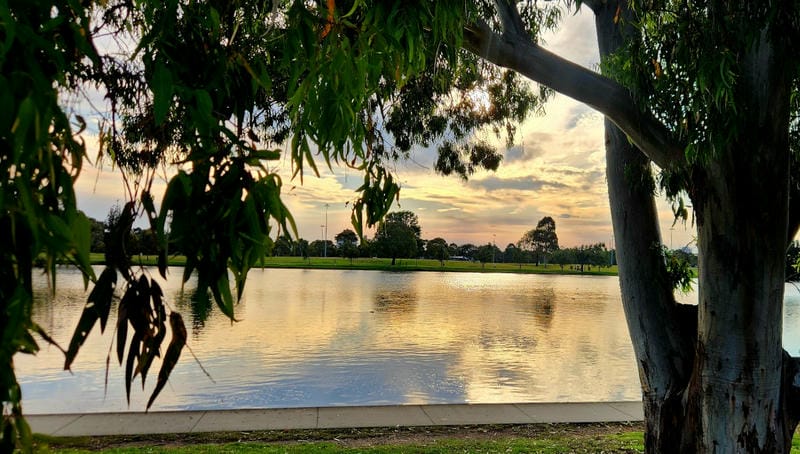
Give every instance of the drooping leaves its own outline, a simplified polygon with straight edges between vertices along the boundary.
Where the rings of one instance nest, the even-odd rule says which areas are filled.
[[[109,313],[116,284],[117,275],[114,269],[107,267],[101,274],[95,286],[89,296],[69,345],[66,355],[64,369],[68,371],[80,348],[85,341],[98,319],[100,320],[101,332],[104,332]]]
[[[0,120],[0,236],[4,239],[0,252],[0,400],[3,410],[0,426],[0,449],[8,453],[17,448],[30,451],[31,433],[22,416],[21,395],[13,364],[13,356],[19,352],[35,352],[38,348],[33,335],[39,333],[48,343],[53,341],[32,319],[33,292],[32,277],[34,263],[41,261],[54,283],[57,260],[76,264],[89,276],[87,237],[88,226],[85,217],[77,209],[74,184],[80,172],[85,154],[84,142],[73,132],[82,129],[84,121],[76,116],[74,128],[61,95],[77,85],[85,71],[100,61],[91,42],[88,11],[83,8],[73,8],[62,2],[32,1],[24,2],[3,2],[0,9]]]
[[[144,209],[160,244],[159,271],[165,277],[168,246],[177,245],[187,256],[185,279],[194,271],[224,313],[233,319],[236,299],[241,297],[248,272],[272,248],[271,225],[279,225],[282,234],[295,232],[294,222],[280,198],[282,182],[267,164],[288,151],[301,178],[304,165],[316,170],[316,161],[349,166],[367,174],[353,217],[359,227],[378,223],[399,195],[399,186],[385,164],[407,152],[410,146],[449,137],[465,152],[453,157],[470,164],[464,169],[493,168],[499,160],[491,146],[467,146],[472,130],[484,127],[512,133],[506,120],[536,104],[525,88],[494,77],[499,71],[478,65],[459,49],[464,22],[490,9],[490,2],[431,1],[385,2],[312,2],[207,2],[110,0],[91,4],[33,0],[0,7],[3,41],[0,50],[0,134],[9,153],[0,153],[0,234],[11,241],[0,262],[0,290],[3,295],[27,295],[9,303],[21,302],[2,330],[4,343],[19,351],[36,351],[30,316],[30,266],[41,254],[48,269],[54,271],[58,259],[67,258],[94,280],[88,260],[87,219],[77,211],[73,186],[86,151],[82,140],[75,136],[58,94],[92,81],[105,90],[111,105],[110,119],[100,132],[101,151],[125,172],[130,197],[108,230],[106,264],[128,283],[118,308],[117,355],[120,364],[126,359],[126,386],[140,373],[144,382],[166,333],[164,301],[156,284],[132,268],[126,242],[132,225]],[[97,319],[104,330],[113,296],[106,270],[96,284],[67,353],[68,367]],[[135,55],[109,53],[100,57],[92,44],[92,31],[99,33],[129,33],[137,41]],[[159,209],[149,193],[155,168],[162,163],[186,164],[170,184]],[[485,92],[490,99],[503,99],[477,114],[469,110]],[[413,95],[429,89],[434,95],[415,108]],[[11,354],[0,357],[3,370],[11,370]],[[93,123],[75,115],[77,131]],[[396,147],[382,133],[396,134]],[[8,402],[18,407],[19,399],[11,393]],[[10,379],[2,382],[11,390],[17,381]],[[537,6],[524,10],[539,15]]]
[[[136,376],[141,375],[143,388],[149,371],[155,358],[160,356],[160,350],[166,335],[166,309],[161,288],[155,281],[148,279],[145,275],[141,275],[137,280],[130,282],[127,289],[120,302],[118,313],[117,332],[117,358],[121,366],[125,358],[125,376],[126,394],[129,402],[131,385]],[[133,329],[133,334],[129,343],[127,339],[128,325]],[[126,346],[128,352],[126,360],[125,355]]]
[[[162,362],[162,366],[159,372],[156,385],[147,405],[147,410],[151,407],[156,398],[165,385],[168,378],[173,369],[176,365],[187,339],[187,332],[181,316],[177,312],[172,312],[169,318],[172,334],[172,338]]]

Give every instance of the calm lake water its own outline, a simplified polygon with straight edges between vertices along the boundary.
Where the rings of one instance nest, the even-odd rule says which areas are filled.
[[[193,281],[180,290],[180,269],[171,269],[171,279],[162,285],[171,306],[182,313],[190,331],[189,345],[197,361],[187,349],[152,410],[219,409],[389,404],[619,401],[640,399],[637,373],[622,310],[617,277],[417,272],[402,273],[322,270],[251,270],[244,299],[236,308],[237,323],[232,324],[215,308],[206,313],[190,303]],[[112,357],[105,390],[106,359],[112,349],[115,306],[105,336],[95,327],[69,373],[61,370],[63,356],[57,349],[45,347],[37,357],[17,355],[16,369],[23,388],[24,411],[31,413],[142,411],[157,376],[156,364],[143,392],[139,378],[134,382],[130,407],[126,401],[121,369]],[[46,279],[40,277],[34,317],[63,346],[67,345],[85,302],[82,279],[74,269],[59,270],[56,299],[48,298]],[[787,286],[785,345],[793,355],[800,353],[800,296],[794,286]],[[689,302],[697,297],[691,293],[682,297]]]

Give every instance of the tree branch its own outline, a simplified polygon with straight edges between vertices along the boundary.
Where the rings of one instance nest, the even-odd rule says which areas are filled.
[[[626,88],[612,80],[562,58],[533,43],[528,37],[514,33],[515,28],[512,7],[505,4],[501,17],[504,23],[508,20],[513,28],[500,35],[495,33],[484,21],[465,27],[463,48],[497,65],[514,70],[532,80],[588,105],[603,114],[627,134],[630,140],[655,163],[664,170],[679,167],[684,163],[684,146],[673,138],[669,131],[651,115],[639,111],[633,98]]]
[[[505,34],[512,36],[525,36],[526,32],[525,27],[515,3],[513,0],[496,0],[495,3],[502,26],[505,31]]]
[[[600,9],[606,4],[606,0],[583,0],[582,4],[587,6],[588,7],[593,11],[596,13]]]

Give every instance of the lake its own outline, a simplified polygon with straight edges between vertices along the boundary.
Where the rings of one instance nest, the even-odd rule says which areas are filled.
[[[192,307],[193,281],[180,288],[181,269],[172,269],[163,289],[171,307],[183,313],[189,332],[189,345],[152,410],[187,410],[398,404],[628,401],[640,399],[638,376],[622,310],[617,277],[427,272],[394,273],[377,271],[268,269],[251,271],[243,300],[236,308],[237,323],[232,323],[216,309]],[[143,410],[157,374],[155,365],[143,392],[139,378],[133,384],[130,407],[126,401],[121,367],[117,363],[112,343],[116,304],[104,336],[96,325],[69,372],[62,371],[63,353],[45,345],[38,356],[17,355],[16,368],[22,386],[24,411],[31,414]],[[37,276],[34,318],[63,346],[67,346],[86,299],[81,276],[75,269],[61,268],[58,274],[56,298],[49,298],[45,277]],[[800,353],[800,294],[794,286],[786,286],[785,345],[792,355]],[[106,357],[112,354],[106,390]],[[681,296],[687,302],[697,298],[695,294]]]

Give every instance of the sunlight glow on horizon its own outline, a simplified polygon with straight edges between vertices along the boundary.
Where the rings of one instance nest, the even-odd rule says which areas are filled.
[[[412,148],[410,160],[395,163],[393,170],[402,187],[399,202],[394,204],[393,211],[408,210],[418,215],[423,239],[442,237],[449,243],[482,245],[493,242],[502,250],[510,243],[515,243],[545,215],[555,219],[560,245],[567,247],[600,242],[611,248],[613,244],[605,171],[603,117],[583,104],[557,94],[546,104],[544,116],[532,116],[519,125],[515,145],[507,150],[497,172],[479,171],[466,182],[456,177],[442,177],[433,171],[435,149]],[[356,197],[355,189],[362,183],[362,176],[354,170],[338,166],[331,170],[320,165],[320,178],[307,171],[301,185],[299,178],[292,180],[289,159],[285,156],[276,164],[283,179],[283,200],[294,217],[300,237],[311,241],[323,238],[327,212],[327,240],[351,226],[351,203]],[[546,38],[547,48],[577,63],[595,69],[599,60],[592,13],[566,14],[560,31]],[[110,208],[125,203],[125,191],[118,172],[106,168],[99,171],[87,164],[76,184],[79,207],[93,218],[104,220]],[[695,230],[693,225],[673,225],[673,217],[668,203],[660,198],[658,206],[664,244],[678,248],[691,243]],[[166,185],[165,179],[156,177],[154,195],[158,201]],[[88,150],[97,150],[97,137],[88,136],[86,141]],[[375,231],[368,231],[364,234],[371,238]]]

